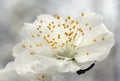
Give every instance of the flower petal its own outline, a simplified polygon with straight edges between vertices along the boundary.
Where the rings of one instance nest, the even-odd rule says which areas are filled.
[[[90,13],[81,13],[81,15],[77,20],[81,23],[87,26],[88,25],[92,26],[93,27],[98,25],[102,23],[103,21],[103,17],[102,16],[98,14],[93,12],[88,12]]]
[[[15,60],[15,64],[17,72],[21,75],[31,74],[29,73],[33,74],[31,73],[39,73],[43,72],[47,69],[54,66],[55,64],[56,66],[56,62],[55,59],[50,58],[41,56],[31,56],[23,54],[19,55],[18,55]],[[21,69],[22,68],[24,69]]]
[[[0,70],[0,81],[28,81],[30,80],[17,74],[15,69],[14,62],[12,62],[8,64],[5,69]]]
[[[112,33],[108,31],[104,25],[105,24],[101,24],[96,27],[94,27],[90,33],[86,35],[86,39],[83,39],[79,47],[79,52],[78,52],[79,54],[75,57],[77,62],[81,62],[82,63],[92,61],[100,61],[106,58],[108,55],[111,49],[114,44],[114,37]]]

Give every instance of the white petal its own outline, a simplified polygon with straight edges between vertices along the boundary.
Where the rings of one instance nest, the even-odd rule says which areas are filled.
[[[83,63],[83,62],[94,61],[100,61],[106,58],[108,55],[111,49],[114,44],[114,37],[112,33],[108,31],[104,25],[105,24],[102,24],[98,26],[93,28],[90,33],[86,35],[86,36],[82,41],[79,47],[79,51],[78,53],[80,54],[76,55],[76,61]]]
[[[56,66],[56,62],[55,59],[50,58],[41,56],[30,56],[23,54],[19,55],[18,55],[15,60],[16,64],[15,62],[17,72],[21,75],[24,75],[29,74],[27,75],[31,74],[45,71],[47,69],[54,66],[55,64]]]
[[[23,77],[22,77],[16,73],[15,66],[14,67],[14,62],[12,62],[8,64],[5,69],[0,70],[0,81],[29,81],[27,78]]]
[[[13,49],[13,55],[16,56],[16,54],[20,54],[28,50],[29,50],[29,45],[24,39],[23,41],[17,44]]]
[[[47,56],[49,57],[49,56],[53,57],[53,50],[48,46],[39,47],[37,48],[30,45],[27,41],[23,40],[23,41],[16,45],[13,50],[13,55],[15,56],[20,54],[24,54],[22,53],[29,55],[33,55],[40,56],[38,55]],[[46,50],[47,50],[47,51],[46,52]]]
[[[59,63],[58,70],[61,72],[65,72],[65,73],[69,72],[73,72],[72,73],[77,71],[81,69],[80,68],[75,62],[70,61],[66,61],[64,60],[65,61],[60,61]]]
[[[87,23],[91,26],[93,27],[98,25],[102,23],[103,21],[103,17],[102,16],[98,14],[93,12],[88,12],[90,13],[81,13],[85,15],[84,16],[80,16],[78,19],[78,20],[80,23],[85,25]]]

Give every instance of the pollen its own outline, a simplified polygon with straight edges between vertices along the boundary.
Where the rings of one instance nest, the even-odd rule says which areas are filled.
[[[86,14],[82,13],[81,12],[81,16],[84,16]]]
[[[62,43],[61,46],[62,47],[66,44],[64,43]]]
[[[69,20],[72,18],[69,16],[66,18]]]
[[[36,47],[39,47],[40,45],[41,44],[36,44]]]
[[[26,46],[24,45],[22,45],[22,48],[26,48]]]
[[[73,21],[72,19],[71,24],[74,24],[74,20]]]
[[[58,24],[58,27],[60,27],[60,24]]]
[[[53,24],[54,24],[54,21],[50,22]]]
[[[44,79],[45,77],[45,75],[40,76]]]
[[[35,38],[35,35],[33,34],[30,36],[33,38]]]
[[[78,46],[74,45],[74,48]]]
[[[88,23],[86,23],[85,26],[88,26]]]
[[[40,37],[40,34],[37,34],[38,37]]]
[[[33,48],[31,47],[33,46],[29,45],[30,48]]]
[[[103,41],[106,39],[103,37],[100,39]]]
[[[60,39],[60,34],[58,34],[58,39]]]
[[[36,53],[33,51],[29,53],[32,55],[34,55]]]
[[[97,39],[95,38],[94,37],[93,42],[97,42]]]
[[[39,31],[39,33],[42,33],[42,31]]]
[[[43,20],[40,20],[41,25],[43,22]]]
[[[74,25],[73,28],[74,30],[76,27],[76,25]]]
[[[86,54],[87,56],[91,54],[89,53],[88,51]]]
[[[82,32],[82,36],[84,36],[84,32]]]
[[[60,16],[55,17],[59,20],[60,18]]]
[[[50,35],[50,34],[48,34],[47,36],[49,39]]]
[[[93,29],[91,28],[90,26],[89,30]]]
[[[38,30],[39,30],[39,28],[35,28]]]
[[[77,22],[76,20],[76,24],[79,24],[78,20]]]

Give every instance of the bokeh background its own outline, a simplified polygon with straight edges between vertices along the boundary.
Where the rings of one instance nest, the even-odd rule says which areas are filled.
[[[39,14],[53,14],[57,13],[64,17],[68,15],[75,17],[79,16],[81,12],[92,12],[90,11],[96,12],[104,16],[104,22],[108,29],[114,33],[116,43],[107,59],[99,63],[97,63],[95,67],[84,75],[78,76],[80,77],[73,80],[74,81],[79,81],[79,79],[83,81],[120,81],[120,15],[119,17],[120,11],[120,0],[0,0],[0,69],[4,68],[6,64],[10,61],[13,61],[14,59],[12,56],[12,49],[14,46],[16,44],[21,41],[21,39],[19,33],[23,26],[25,22],[29,22],[28,23],[32,22],[36,19]]]

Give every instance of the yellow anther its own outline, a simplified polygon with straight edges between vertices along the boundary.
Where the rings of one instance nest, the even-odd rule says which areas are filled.
[[[33,34],[30,36],[33,38],[35,38],[35,35]]]
[[[84,32],[82,32],[82,36],[84,36]]]
[[[47,37],[50,37],[50,34],[48,34]]]
[[[60,34],[58,34],[58,39],[60,39]]]
[[[54,41],[51,45],[53,47],[55,45]]]
[[[86,14],[82,13],[81,12],[81,16],[84,16]]]
[[[74,24],[74,20],[73,21],[72,19],[71,24]]]
[[[74,25],[73,28],[74,30],[76,27],[76,25]]]
[[[26,46],[24,45],[22,45],[22,48],[26,48]]]
[[[38,27],[41,28],[41,26]]]
[[[51,32],[54,32],[52,29]]]
[[[73,46],[73,44],[70,45]]]
[[[91,28],[90,26],[89,30],[93,29]]]
[[[61,46],[62,47],[66,44],[64,43],[62,43]]]
[[[55,40],[55,38],[52,39]]]
[[[74,48],[78,46],[74,45]]]
[[[39,28],[36,29],[39,30]]]
[[[29,45],[30,48],[33,48],[31,47],[33,46]]]
[[[66,18],[69,20],[72,18],[69,16]]]
[[[40,23],[43,23],[43,20],[40,20]]]
[[[78,20],[77,22],[76,20],[76,24],[79,24]]]
[[[50,22],[49,25],[50,26],[51,26]]]
[[[36,44],[36,47],[39,47],[40,45],[41,44]]]
[[[64,26],[65,28],[65,24],[61,24]]]
[[[58,24],[58,27],[60,27],[60,24]]]
[[[73,31],[69,33],[69,35],[70,37],[73,33]]]
[[[88,23],[86,23],[85,26],[88,26]]]
[[[58,19],[60,19],[60,16],[55,17]]]
[[[69,35],[66,31],[65,34],[67,37]]]
[[[68,41],[67,39],[66,43],[70,42]]]
[[[72,38],[69,38],[69,42],[71,42]]]
[[[69,25],[67,25],[67,28],[69,28]]]
[[[40,37],[40,34],[37,34],[38,37]]]
[[[69,20],[65,19],[66,22]]]
[[[57,44],[57,42],[54,43]]]
[[[42,33],[42,31],[39,31],[39,33]]]
[[[82,28],[78,28],[79,31],[82,32],[83,32]]]
[[[29,53],[32,55],[34,55],[36,53],[33,51]]]
[[[55,25],[53,25],[53,28],[55,28]]]
[[[74,37],[73,35],[73,40],[75,40],[77,35],[77,33],[75,33]]]
[[[42,37],[45,39],[46,39],[46,36]]]
[[[89,53],[88,51],[86,54],[87,56],[91,54]]]
[[[73,28],[69,28],[70,32],[72,29]]]
[[[106,39],[103,37],[100,39],[103,41]]]
[[[40,76],[44,79],[45,77],[45,75]]]
[[[51,27],[49,26],[46,27],[50,30],[51,30]]]
[[[54,24],[54,21],[50,22],[53,24]]]
[[[94,37],[93,42],[97,42],[97,39],[95,38]]]

